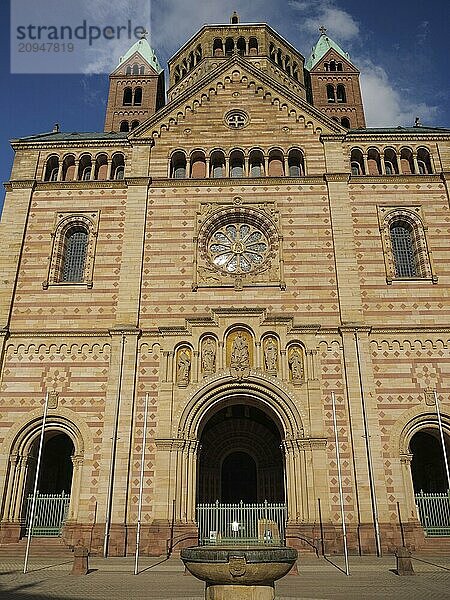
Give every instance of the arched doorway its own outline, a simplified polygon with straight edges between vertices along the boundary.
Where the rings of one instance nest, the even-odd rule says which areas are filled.
[[[450,536],[450,508],[449,483],[445,464],[444,451],[449,457],[450,443],[449,436],[444,432],[444,449],[442,444],[442,440],[438,429],[426,428],[416,432],[410,440],[409,448],[412,455],[411,466],[411,473],[415,497],[415,501],[418,511],[420,521],[428,536]]]
[[[446,474],[442,444],[438,429],[427,429],[416,432],[411,439],[410,444],[410,451],[412,454],[411,471],[414,489],[415,493],[435,493],[446,492],[448,488],[448,483]],[[447,435],[444,435],[446,446],[447,456],[449,456],[450,443]]]
[[[198,503],[224,502],[233,503],[242,501],[246,503],[267,502],[285,502],[284,477],[284,461],[281,449],[281,433],[274,417],[254,404],[244,403],[244,399],[237,396],[212,414],[203,425],[200,435],[200,447],[198,459],[197,498]]]
[[[33,530],[33,536],[58,536],[66,518],[70,500],[70,494],[72,485],[73,469],[72,457],[74,453],[74,443],[68,435],[59,431],[48,431],[45,435],[43,444],[40,470],[38,479],[37,494]],[[29,454],[29,467],[25,490],[25,495],[23,509],[23,515],[26,529],[30,526],[32,498],[34,488],[36,473],[39,444],[39,436],[32,443]]]

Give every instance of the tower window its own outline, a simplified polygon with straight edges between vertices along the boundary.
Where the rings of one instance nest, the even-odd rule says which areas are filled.
[[[91,179],[92,163],[91,156],[86,154],[81,157],[79,162],[78,179],[85,181]]]
[[[139,120],[134,120],[133,122],[132,120],[131,126],[131,130],[133,130],[139,126]]]
[[[391,224],[390,231],[393,257],[394,261],[396,277],[413,277],[417,276],[417,271],[415,257],[415,252],[411,226],[407,223],[400,220],[396,220]]]
[[[338,84],[336,89],[337,101],[341,103],[345,103],[347,101],[346,97],[346,93],[345,86],[341,84]]]
[[[335,89],[333,85],[331,84],[327,84],[326,88],[327,92],[327,99],[328,103],[333,103],[336,101],[335,94]]]
[[[47,159],[44,177],[44,181],[57,181],[59,168],[59,156],[52,156]]]
[[[124,179],[124,171],[125,167],[124,162],[124,154],[118,153],[113,156],[112,160],[111,169],[111,179],[116,180],[120,180]]]
[[[126,68],[126,72],[125,73],[127,76],[132,74],[132,70],[131,66],[127,66]]]
[[[227,38],[225,44],[225,52],[226,56],[230,56],[233,54],[234,50],[234,42],[233,38]]]
[[[432,174],[433,172],[430,154],[426,148],[419,148],[417,152],[417,158],[419,169],[419,174]]]
[[[284,158],[282,152],[279,150],[273,150],[269,152],[268,175],[272,176],[279,177],[284,176]]]
[[[128,106],[132,104],[132,98],[133,94],[132,93],[132,89],[129,87],[128,87],[124,89],[123,96],[123,104],[124,106]]]
[[[244,38],[242,37],[240,37],[237,41],[237,50],[239,55],[244,56],[246,53],[246,42]]]
[[[391,148],[387,148],[384,152],[384,159],[385,171],[386,175],[395,175],[399,173],[398,169],[397,156],[395,151]]]
[[[256,38],[252,37],[249,40],[249,55],[252,56],[256,56],[258,53],[258,42]]]
[[[139,75],[139,66],[138,64],[134,64],[133,67],[133,75]]]
[[[134,100],[133,104],[136,106],[140,106],[142,103],[143,92],[141,87],[137,87],[134,91]]]
[[[223,56],[224,54],[223,47],[223,43],[221,39],[217,38],[216,38],[213,43],[213,56],[217,57],[219,56]]]
[[[331,60],[330,63],[330,71],[334,72],[335,70],[336,72],[336,62],[333,60]]]
[[[202,179],[206,177],[206,162],[204,152],[200,151],[197,151],[192,154],[191,159],[191,177],[197,179]]]
[[[120,123],[120,132],[128,132],[129,130],[129,122],[126,120],[125,120]]]
[[[364,161],[362,151],[358,148],[354,148],[351,152],[351,169],[352,175],[365,175],[364,165]]]
[[[262,152],[258,150],[255,150],[250,153],[249,165],[250,163],[250,177],[260,177],[264,175],[264,158]]]
[[[343,117],[342,119],[341,117],[341,122],[342,126],[348,129],[349,129],[351,125],[350,126],[350,121],[347,117]]]
[[[341,72],[343,71],[343,67],[342,62],[338,62],[337,65],[337,71]]]
[[[86,259],[88,240],[88,231],[82,227],[74,227],[68,231],[64,239],[63,258],[61,278],[61,282],[82,282],[84,278],[84,271]]]

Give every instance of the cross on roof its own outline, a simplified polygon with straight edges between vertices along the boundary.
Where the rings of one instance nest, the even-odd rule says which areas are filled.
[[[319,28],[319,32],[322,34],[325,34],[327,30],[323,25]]]

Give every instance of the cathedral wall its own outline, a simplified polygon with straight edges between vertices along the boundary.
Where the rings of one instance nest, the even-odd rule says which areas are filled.
[[[77,329],[111,327],[114,322],[118,293],[118,285],[121,268],[124,220],[126,208],[126,196],[122,190],[108,189],[74,189],[35,191],[32,199],[18,279],[11,320],[11,330],[72,330]],[[86,284],[59,284],[48,279],[53,247],[53,235],[59,214],[81,214],[89,216],[98,224],[93,270],[93,284],[90,290]],[[47,289],[43,289],[43,284],[48,281]]]
[[[364,315],[367,323],[374,326],[393,325],[415,326],[426,325],[436,325],[442,323],[443,312],[450,284],[448,266],[450,256],[448,246],[441,241],[450,233],[449,224],[449,207],[443,185],[439,183],[400,183],[393,185],[389,182],[373,184],[351,184],[349,190],[351,201],[354,238],[356,243],[358,267]],[[434,285],[430,279],[402,281],[394,279],[389,286],[386,280],[387,276],[386,261],[389,257],[389,253],[383,245],[380,229],[384,216],[383,209],[404,208],[419,212],[425,231],[428,255],[433,273],[437,279]]]

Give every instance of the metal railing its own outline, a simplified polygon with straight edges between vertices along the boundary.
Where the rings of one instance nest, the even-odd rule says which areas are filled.
[[[66,519],[70,501],[70,494],[63,493],[59,494],[38,494],[36,498],[36,504],[32,535],[36,537],[59,536],[63,525]],[[29,530],[31,515],[31,509],[33,496],[31,493],[27,498],[27,504],[25,520],[24,524],[27,535]]]
[[[265,502],[256,504],[245,504],[241,502],[237,504],[226,504],[217,502],[212,504],[201,504],[197,506],[197,520],[199,532],[199,545],[211,545],[215,546],[235,544],[244,545],[286,545],[285,525],[287,518],[286,505]]]
[[[414,495],[420,521],[428,536],[450,536],[450,490],[445,493],[441,493],[425,494],[424,492]]]

